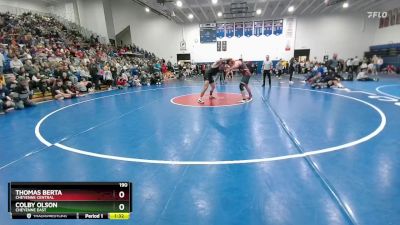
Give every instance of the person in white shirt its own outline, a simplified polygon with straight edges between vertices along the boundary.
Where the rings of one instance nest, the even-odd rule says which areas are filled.
[[[375,66],[372,61],[371,63],[369,63],[367,67],[368,71],[371,71],[371,73],[376,74]]]
[[[360,59],[359,61],[358,56],[355,56],[355,57],[352,62],[353,66],[352,67],[352,71],[356,73],[358,72],[359,65],[360,63]]]
[[[361,72],[363,70],[367,70],[368,66],[369,65],[365,62],[363,62],[360,67]]]
[[[370,75],[372,75],[372,71],[369,69],[366,71],[365,69],[361,69],[361,70],[358,74],[356,79],[358,80],[356,81],[379,81],[379,79],[377,78],[371,78]]]
[[[375,75],[377,75],[378,65],[378,59],[377,55],[373,55],[372,59],[371,60],[374,65],[374,71],[373,71]]]
[[[380,72],[381,70],[381,68],[383,64],[383,58],[379,56],[377,62],[377,72]]]
[[[19,70],[23,67],[23,63],[15,56],[14,56],[10,63],[10,67],[13,71],[15,73],[19,72]]]
[[[347,71],[348,72],[352,72],[353,60],[351,57],[350,59],[348,59],[346,63]]]
[[[265,85],[265,81],[267,75],[268,76],[269,82],[269,86],[271,86],[271,71],[273,67],[273,63],[272,62],[269,58],[269,55],[267,55],[265,60],[264,61],[262,66],[263,72],[263,83],[262,87],[266,86]]]
[[[276,74],[279,80],[281,79],[282,71],[284,67],[283,66],[282,59],[280,59],[275,66]]]

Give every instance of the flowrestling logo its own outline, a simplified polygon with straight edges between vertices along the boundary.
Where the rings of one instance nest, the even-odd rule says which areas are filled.
[[[368,16],[368,18],[380,18],[378,19],[383,18],[387,18],[388,16],[388,12],[384,12],[386,11],[382,12],[367,12]]]

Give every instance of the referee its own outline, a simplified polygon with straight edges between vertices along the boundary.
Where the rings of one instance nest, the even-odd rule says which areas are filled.
[[[266,55],[266,59],[264,60],[262,68],[263,70],[263,83],[262,87],[266,86],[265,85],[265,81],[267,74],[268,76],[269,82],[269,86],[271,86],[271,71],[273,67],[273,64],[271,60],[270,62],[269,55]]]

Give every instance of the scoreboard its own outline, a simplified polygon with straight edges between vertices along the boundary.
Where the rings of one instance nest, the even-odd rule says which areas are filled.
[[[84,182],[70,182],[64,183],[60,182],[56,183],[44,182],[39,183],[33,182],[11,182],[8,186],[9,203],[8,209],[13,219],[116,219],[118,220],[129,219],[132,208],[132,183],[128,182]]]
[[[217,32],[216,23],[209,23],[207,24],[200,24],[200,43],[215,43],[217,40]]]

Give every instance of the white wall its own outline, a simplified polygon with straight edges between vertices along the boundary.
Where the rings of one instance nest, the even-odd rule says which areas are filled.
[[[106,22],[104,11],[103,2],[102,0],[77,0],[77,5],[79,16],[80,21],[80,25],[104,37],[108,37]]]
[[[194,62],[209,62],[218,60],[220,58],[227,58],[231,57],[237,59],[242,58],[246,61],[260,61],[264,59],[266,54],[270,55],[271,59],[278,59],[282,58],[289,59],[293,54],[294,39],[287,39],[285,35],[286,31],[286,21],[285,19],[283,33],[279,36],[272,35],[268,37],[263,35],[258,37],[254,36],[249,37],[243,36],[239,38],[235,37],[229,38],[225,37],[221,39],[218,38],[217,41],[227,41],[227,51],[223,51],[217,52],[217,43],[205,43],[203,44],[199,42],[200,36],[200,31],[199,24],[194,24],[186,26],[184,32],[184,36],[187,46],[187,52],[191,53],[191,57]],[[291,46],[290,51],[286,51],[285,49],[288,44]]]
[[[316,57],[320,60],[322,60],[324,55],[328,55],[330,56],[334,53],[338,53],[339,57],[340,58],[344,59],[356,56],[362,57],[365,51],[368,51],[369,47],[373,44],[374,35],[378,26],[376,21],[366,19],[364,15],[352,13],[351,15],[329,15],[318,17],[301,17],[297,18],[297,29],[296,34],[295,49],[311,49],[310,54],[311,58]]]
[[[79,23],[78,19],[77,21],[78,16],[76,15],[77,13],[74,6],[74,2],[73,2],[70,0],[68,1],[61,1],[51,5],[48,8],[49,12],[50,12],[69,21],[76,23]]]
[[[112,4],[111,0],[103,0],[103,2],[104,14],[106,23],[108,38],[111,39],[115,39],[115,34],[114,23],[112,14],[112,10],[111,6]]]
[[[179,48],[179,44],[182,39],[182,27],[174,22],[153,13],[146,13],[142,7],[129,0],[113,0],[112,9],[112,13],[114,20],[115,33],[117,34],[130,25],[132,41],[138,46],[156,54],[159,57],[176,62],[176,54],[180,52]]]
[[[124,46],[132,44],[131,32],[129,27],[128,27],[116,35],[116,42],[117,46]],[[122,44],[121,42],[122,40]]]
[[[395,25],[379,29],[377,24],[377,28],[374,38],[373,45],[387,44],[392,43],[400,43],[400,25],[398,24],[396,25]],[[398,0],[394,0],[380,6],[381,9],[383,9],[379,11],[385,11],[390,10],[396,8],[400,8],[400,3]],[[375,22],[379,23],[379,19],[377,17]]]
[[[8,7],[15,7],[29,10],[43,12],[47,12],[47,6],[43,1],[35,0],[0,0],[0,11],[4,11],[8,9]]]
[[[387,44],[394,43],[400,43],[400,25],[393,25],[395,26],[384,27],[386,28],[377,29],[377,30],[374,37],[373,45]]]
[[[288,40],[284,38],[285,30],[284,26],[283,36],[257,37],[225,38],[220,40],[227,40],[227,52],[216,52],[216,44],[199,44],[199,24],[189,25],[185,27],[184,37],[187,43],[188,49],[195,62],[207,62],[215,60],[219,58],[230,57],[238,58],[242,56],[244,60],[263,60],[266,54],[270,55],[272,59],[282,58],[289,59],[293,56],[293,49],[310,49],[310,58],[316,57],[321,61],[324,55],[331,55],[338,52],[340,58],[348,58],[356,56],[362,57],[369,47],[374,44],[374,37],[378,26],[377,21],[368,19],[362,14],[354,13],[350,14],[322,15],[318,17],[297,17],[295,38],[294,45],[290,51],[284,51]],[[388,30],[385,37],[394,39],[400,37],[399,35],[394,35],[396,31]]]

